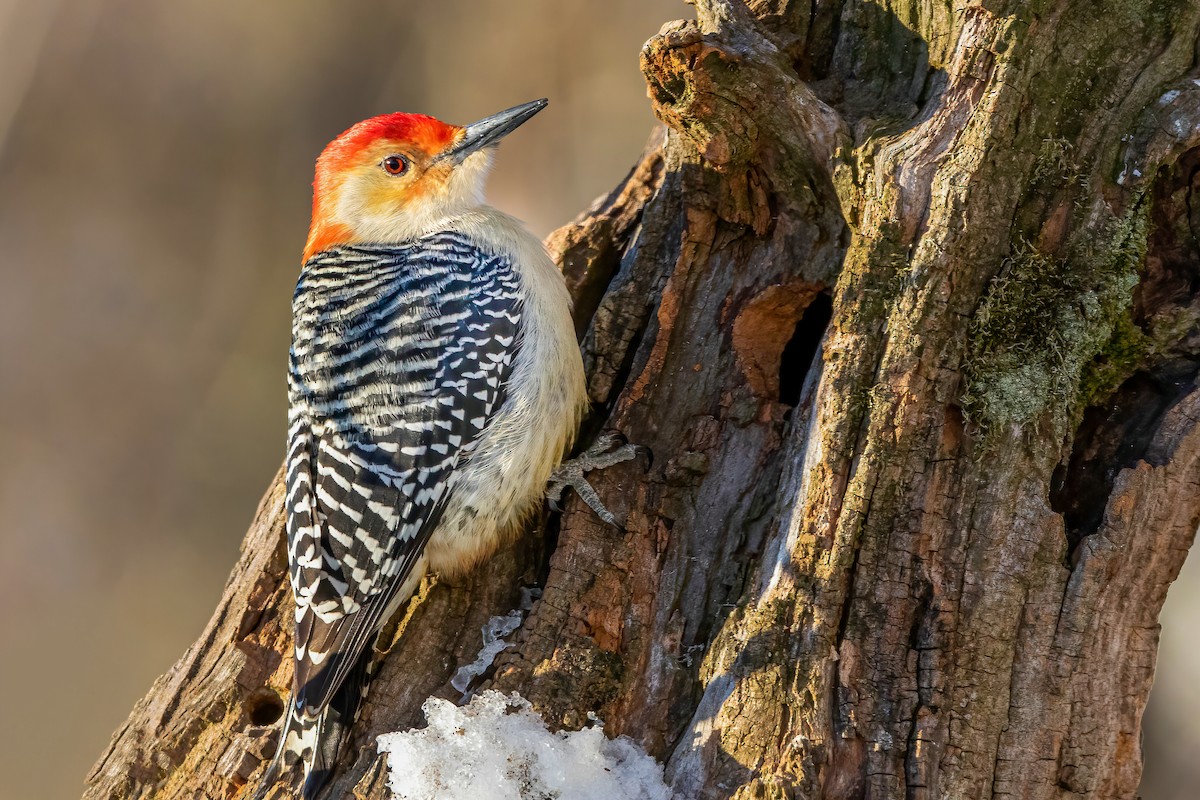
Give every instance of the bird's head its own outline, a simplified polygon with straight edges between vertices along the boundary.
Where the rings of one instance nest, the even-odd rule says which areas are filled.
[[[467,126],[451,125],[425,115],[398,113],[377,116],[358,123],[331,142],[318,158],[314,183],[313,217],[303,259],[339,244],[371,242],[398,243],[438,228],[440,222],[483,204],[483,185],[496,142],[548,105],[545,98],[511,108]]]

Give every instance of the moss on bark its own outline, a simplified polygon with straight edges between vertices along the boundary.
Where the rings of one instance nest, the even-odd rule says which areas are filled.
[[[1027,242],[1021,242],[990,286],[972,322],[963,404],[968,417],[986,436],[1014,428],[1034,432],[1042,425],[1049,437],[1059,436],[1084,407],[1114,388],[1135,369],[1145,348],[1129,316],[1147,243],[1148,207],[1140,199],[1124,216],[1080,228],[1064,257],[1046,254]]]

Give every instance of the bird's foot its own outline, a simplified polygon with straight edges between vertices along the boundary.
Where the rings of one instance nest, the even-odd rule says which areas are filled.
[[[649,453],[647,448],[625,442],[620,435],[606,433],[599,436],[589,448],[574,459],[564,462],[552,474],[546,490],[546,496],[553,508],[559,510],[559,502],[565,489],[569,487],[574,488],[584,502],[604,521],[617,527],[621,527],[612,514],[606,508],[595,490],[586,479],[585,473],[593,470],[604,469]]]

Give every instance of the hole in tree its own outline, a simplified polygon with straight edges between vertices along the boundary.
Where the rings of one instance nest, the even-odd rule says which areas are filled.
[[[1155,344],[1156,353],[1152,360],[1141,356],[1143,369],[1126,378],[1117,389],[1085,410],[1072,440],[1072,453],[1054,472],[1049,498],[1052,508],[1064,517],[1069,547],[1067,566],[1072,567],[1081,541],[1100,530],[1119,472],[1144,460],[1157,466],[1151,446],[1167,412],[1193,388],[1200,372],[1200,356],[1192,334],[1180,332],[1177,341],[1164,340]],[[1177,164],[1160,174],[1154,183],[1147,248],[1138,286],[1133,293],[1132,322],[1143,335],[1152,333],[1156,321],[1169,320],[1191,312],[1200,290],[1200,231],[1194,198],[1200,190],[1200,147],[1182,156]],[[1098,370],[1108,363],[1102,354],[1092,362]]]
[[[269,687],[263,687],[250,695],[244,702],[244,707],[249,723],[253,726],[263,726],[272,725],[280,719],[284,710],[284,704],[279,694]]]
[[[799,401],[806,374],[816,355],[826,327],[832,315],[832,299],[818,283],[794,282],[770,286],[745,302],[733,322],[731,340],[737,364],[748,388],[759,401],[783,406],[784,418]]]
[[[780,360],[779,383],[779,402],[793,407],[798,404],[806,375],[818,351],[826,329],[832,317],[832,299],[828,293],[819,293],[805,310],[783,352]]]
[[[1181,367],[1154,375],[1144,372],[1136,373],[1102,404],[1088,408],[1076,433],[1070,457],[1053,474],[1049,499],[1052,508],[1064,517],[1069,548],[1068,559],[1084,538],[1098,531],[1117,476],[1122,469],[1133,466],[1144,458],[1165,413],[1189,390],[1196,375],[1196,365],[1181,361]]]

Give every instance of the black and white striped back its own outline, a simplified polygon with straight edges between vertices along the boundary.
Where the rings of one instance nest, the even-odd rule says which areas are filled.
[[[383,623],[386,609],[411,574],[454,489],[455,476],[504,402],[522,336],[522,286],[508,258],[483,251],[460,234],[442,231],[403,245],[346,245],[314,255],[304,266],[293,299],[293,339],[289,375],[289,437],[287,463],[287,531],[291,581],[296,598],[296,673],[292,704],[272,773],[288,751],[305,762],[306,772],[340,743],[319,742],[323,715]]]

